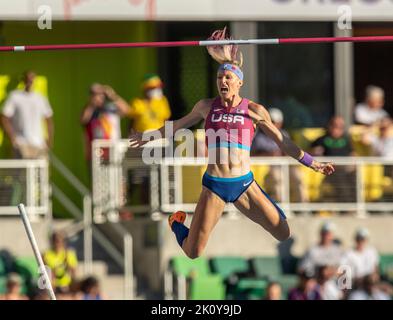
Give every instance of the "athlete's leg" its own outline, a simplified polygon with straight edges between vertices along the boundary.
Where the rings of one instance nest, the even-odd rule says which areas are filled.
[[[200,256],[205,248],[212,230],[221,216],[225,206],[225,202],[213,192],[203,186],[202,191],[193,216],[188,235],[184,240],[182,244],[182,249],[189,258],[194,259]]]
[[[260,225],[274,236],[278,241],[283,241],[289,238],[290,234],[288,223],[285,218],[281,216],[278,210],[270,200],[265,195],[261,190],[255,181],[254,181],[246,191],[238,198],[234,204],[239,211],[240,211],[250,219]]]

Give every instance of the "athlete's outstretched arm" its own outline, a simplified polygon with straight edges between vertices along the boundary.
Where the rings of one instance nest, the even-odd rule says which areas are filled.
[[[205,100],[200,100],[193,108],[190,113],[179,119],[173,121],[173,136],[177,130],[191,127],[195,124],[204,119],[204,111],[208,105],[208,102]],[[131,129],[131,134],[129,138],[129,147],[140,147],[150,141],[142,140],[143,132],[137,132]],[[165,136],[165,125],[154,132],[148,133],[152,136],[158,136],[162,138],[170,138]]]
[[[299,160],[303,158],[305,154],[289,137],[281,132],[273,123],[271,119],[268,111],[261,105],[254,103],[250,103],[250,115],[257,124],[260,129],[268,136],[275,141],[282,151],[286,154],[292,157],[297,160]],[[321,163],[313,159],[310,168],[315,170],[326,175],[331,175],[334,171],[334,166],[330,163]]]

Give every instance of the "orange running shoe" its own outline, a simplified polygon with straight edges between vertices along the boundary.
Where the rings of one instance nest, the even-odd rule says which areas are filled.
[[[186,213],[182,211],[178,211],[174,213],[170,215],[169,214],[168,220],[169,226],[172,227],[173,222],[176,221],[179,223],[183,224],[185,221],[186,217]]]

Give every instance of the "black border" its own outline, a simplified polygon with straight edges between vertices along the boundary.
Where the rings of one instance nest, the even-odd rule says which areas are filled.
[[[371,311],[373,315],[370,319],[381,317],[388,319],[393,307],[392,301],[263,301],[241,301],[231,300],[225,301],[205,300],[201,301],[149,300],[119,301],[112,300],[102,301],[0,301],[1,319],[6,313],[10,316],[3,319],[56,319],[65,318],[70,320],[83,319],[105,319],[109,320],[126,319],[215,319],[273,319],[286,319],[319,319],[323,317],[328,317],[333,320],[344,319],[352,319]],[[186,310],[182,316],[163,314],[158,315],[152,314],[153,308],[157,308],[159,305],[162,309],[170,307],[182,307]],[[198,310],[203,310],[200,306],[205,307],[205,310],[214,310],[215,314],[197,314]],[[224,311],[224,306],[228,310],[241,310],[240,314],[230,314]],[[218,312],[218,306],[222,306],[221,313]]]

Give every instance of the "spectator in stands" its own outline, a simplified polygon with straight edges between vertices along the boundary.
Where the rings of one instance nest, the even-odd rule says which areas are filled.
[[[92,276],[89,276],[81,282],[80,288],[81,292],[81,296],[79,298],[82,300],[106,300],[106,298],[101,292],[99,282],[97,278]]]
[[[351,292],[348,297],[348,300],[391,300],[389,295],[378,288],[378,278],[377,274],[372,274],[365,276],[362,280],[362,286],[359,288]]]
[[[130,132],[136,131],[141,132],[157,129],[165,125],[165,121],[169,120],[171,116],[171,110],[168,101],[163,92],[163,82],[157,74],[146,74],[142,83],[142,97],[133,98],[130,103],[130,109],[128,114],[130,121]],[[149,177],[145,175],[138,179],[140,182],[141,197],[140,198],[141,204],[145,204],[149,202],[150,187],[149,186]],[[133,198],[136,190],[135,186],[131,187],[132,183],[136,181],[132,176],[132,172],[129,171],[128,183],[130,192],[127,196],[129,198]]]
[[[320,240],[318,244],[312,247],[308,250],[303,258],[300,262],[299,267],[300,271],[306,271],[315,273],[317,271],[317,267],[322,266],[329,266],[331,274],[333,274],[340,263],[343,255],[343,251],[340,245],[335,241],[334,236],[334,232],[335,226],[331,222],[327,222],[322,225],[320,232]]]
[[[343,256],[341,264],[345,265],[350,267],[352,279],[356,281],[356,280],[361,279],[368,275],[378,272],[379,259],[379,255],[376,249],[369,244],[369,231],[365,228],[360,228],[356,231],[355,238],[355,244],[354,248],[347,251]]]
[[[50,298],[46,290],[44,289],[34,288],[30,294],[30,300],[50,300]]]
[[[339,116],[334,116],[329,121],[326,134],[312,142],[311,147],[311,154],[316,156],[335,157],[340,157],[353,156],[355,155],[349,135],[345,132],[345,123],[343,118]],[[355,183],[356,176],[355,167],[351,166],[342,166],[336,166],[335,174],[326,178],[323,183],[326,185],[330,185],[329,192],[323,194],[324,201],[343,202],[355,202],[356,194]]]
[[[380,120],[378,124],[379,135],[372,134],[374,133],[369,130],[364,133],[362,137],[362,142],[363,144],[371,146],[373,156],[383,157],[388,158],[393,158],[393,137],[391,133],[392,121],[390,117],[385,117]]]
[[[299,274],[299,282],[298,286],[290,290],[288,294],[288,300],[322,300],[322,298],[313,272],[304,271]]]
[[[283,156],[285,155],[274,141],[263,132],[258,130],[252,143],[251,150],[251,156]],[[266,190],[272,197],[278,201],[281,201],[281,199],[282,175],[281,166],[271,166],[269,172],[266,177]],[[300,202],[307,202],[308,200],[306,194],[305,186],[298,167],[296,166],[290,166],[290,179],[292,184],[297,186],[291,189],[296,192],[293,201]],[[284,135],[289,136],[288,132],[283,129],[283,125],[284,119],[283,114],[280,109],[274,108],[269,109],[269,113],[273,123]]]
[[[281,300],[282,296],[282,291],[281,286],[278,282],[272,281],[271,283],[270,281],[266,289],[266,295],[265,300]]]
[[[313,155],[320,156],[334,157],[339,156],[353,156],[354,153],[350,138],[345,130],[345,124],[344,119],[340,116],[333,116],[329,121],[326,134],[312,142],[311,146]]]
[[[317,267],[317,281],[322,300],[341,300],[343,297],[343,292],[339,288],[334,274],[332,274],[332,269],[327,265]]]
[[[365,101],[366,102],[358,104],[355,108],[355,122],[359,124],[370,126],[375,124],[383,118],[388,117],[387,112],[383,108],[385,102],[384,99],[384,91],[382,88],[372,85],[366,86]]]
[[[90,86],[89,93],[89,99],[82,113],[80,121],[85,128],[87,143],[87,158],[91,160],[91,144],[94,139],[101,139],[116,140],[121,138],[120,117],[128,114],[129,108],[127,102],[118,95],[111,86],[95,83]]]
[[[283,154],[281,150],[274,141],[270,138],[262,131],[258,130],[254,139],[253,140],[251,148],[251,155],[256,156],[282,156]],[[272,121],[276,128],[277,128],[285,135],[289,136],[288,132],[283,129],[284,116],[281,110],[277,108],[270,108],[269,113]]]
[[[76,269],[78,262],[75,252],[67,247],[64,235],[60,232],[56,232],[52,234],[51,244],[51,248],[44,253],[43,258],[45,264],[51,269],[51,273],[53,285],[57,293],[68,295],[71,283],[75,280]]]
[[[32,90],[33,83],[36,75],[33,71],[26,71],[23,77],[24,89],[12,91],[5,102],[2,112],[2,125],[6,134],[9,138],[13,148],[14,157],[20,159],[29,159],[46,158],[48,150],[52,147],[53,141],[53,122],[52,117],[53,111],[46,97]],[[46,135],[42,124],[45,119],[47,131]]]
[[[20,277],[17,273],[10,273],[7,278],[6,285],[6,291],[4,295],[0,296],[0,300],[26,300],[29,298],[21,293],[21,283],[22,281]]]
[[[171,117],[171,110],[167,99],[163,93],[163,83],[158,75],[154,74],[146,74],[142,85],[143,97],[133,99],[130,103],[130,109],[128,114],[131,120],[131,128],[139,132],[143,132],[147,130],[157,129],[164,126],[165,121]]]

